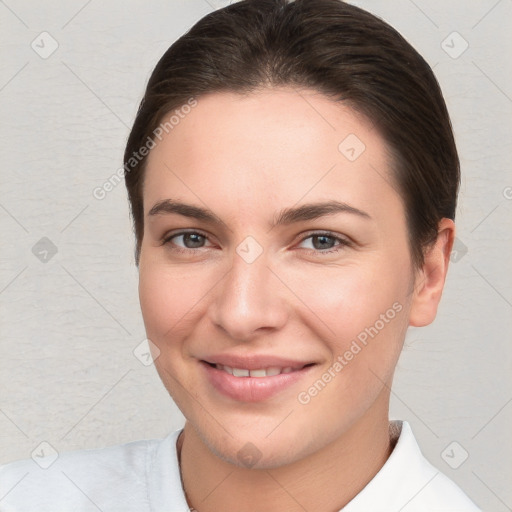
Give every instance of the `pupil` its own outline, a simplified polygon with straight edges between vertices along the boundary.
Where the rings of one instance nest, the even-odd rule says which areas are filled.
[[[202,243],[202,240],[203,236],[197,234],[191,233],[189,234],[185,234],[184,237],[184,242],[187,247],[190,248],[200,247]],[[187,243],[191,241],[191,244]]]
[[[334,241],[331,237],[324,235],[318,235],[314,237],[313,238],[313,246],[317,249],[323,249],[332,248]],[[319,241],[321,243],[315,243],[315,241]]]

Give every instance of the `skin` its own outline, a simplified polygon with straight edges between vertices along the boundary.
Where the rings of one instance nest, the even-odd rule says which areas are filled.
[[[189,503],[200,512],[228,511],[329,511],[341,509],[375,476],[391,452],[388,417],[390,386],[408,325],[423,326],[433,321],[442,292],[454,236],[454,223],[446,218],[440,222],[438,240],[426,253],[422,269],[412,267],[403,203],[394,183],[384,141],[372,124],[348,108],[313,91],[263,89],[245,96],[232,93],[215,93],[198,98],[198,105],[152,149],[148,158],[143,193],[145,219],[140,261],[140,301],[148,338],[154,343],[155,365],[166,388],[187,419],[180,441],[182,476]],[[317,363],[308,377],[265,402],[243,403],[220,395],[204,377],[198,362],[204,355],[222,352],[272,354]],[[373,324],[397,302],[402,309],[308,404],[300,404],[296,397],[324,374],[362,331]],[[342,201],[369,214],[370,219],[346,212],[269,228],[282,209],[328,200]],[[153,206],[166,198],[209,209],[223,222],[215,225],[174,213],[148,214]],[[349,134],[355,134],[367,147],[355,161],[349,161],[337,147]],[[253,263],[247,263],[235,250],[250,234],[264,251]],[[236,455],[249,442],[257,448],[260,458],[253,467],[245,467]],[[326,231],[351,243],[344,247],[334,238],[323,239],[323,246],[311,234]],[[200,231],[204,238],[169,237],[183,229]]]

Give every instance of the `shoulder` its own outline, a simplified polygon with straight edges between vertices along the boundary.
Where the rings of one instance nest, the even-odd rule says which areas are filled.
[[[147,510],[146,486],[146,470],[150,457],[160,442],[156,440],[144,440],[100,449],[76,451],[46,456],[42,452],[40,456],[36,453],[32,459],[10,463],[0,467],[0,511],[65,510],[72,504],[75,511],[94,509],[111,510],[126,510]]]
[[[417,443],[411,428],[407,422],[403,422],[404,450],[405,454],[411,459],[415,461],[412,466],[415,470],[411,475],[411,481],[415,482],[417,489],[416,494],[410,499],[409,507],[405,510],[445,511],[464,512],[481,512],[479,508],[475,505],[461,488],[452,480],[426,459]]]
[[[466,512],[481,512],[481,509],[476,506],[465,493],[462,489],[444,474],[432,466],[429,466],[432,468],[430,477],[418,494],[411,500],[410,507],[404,510],[425,510],[425,512],[441,511]],[[426,460],[425,463],[430,465]]]
[[[399,430],[399,436],[395,446],[390,456],[382,468],[363,490],[344,508],[344,512],[362,512],[366,510],[372,510],[376,512],[395,512],[399,510],[403,512],[482,512],[458,486],[424,457],[417,443],[410,426],[407,422],[393,422],[394,428]]]
[[[479,508],[475,505],[458,485],[437,468],[432,465],[424,456],[419,447],[409,424],[403,421],[401,432],[396,448],[395,471],[402,481],[408,483],[408,493],[403,497],[408,500],[404,505],[404,511],[447,512],[480,512]]]

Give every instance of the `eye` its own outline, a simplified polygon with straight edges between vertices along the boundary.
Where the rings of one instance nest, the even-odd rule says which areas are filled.
[[[207,236],[197,231],[182,231],[167,236],[162,240],[162,245],[169,245],[170,248],[179,252],[186,252],[190,251],[195,252],[194,250],[204,248],[205,244],[208,240]]]
[[[315,233],[307,236],[308,237],[303,238],[299,246],[302,245],[306,249],[321,254],[334,253],[339,251],[345,247],[350,245],[350,241],[330,233]]]

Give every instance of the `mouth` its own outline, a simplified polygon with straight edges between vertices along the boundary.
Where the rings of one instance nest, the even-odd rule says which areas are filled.
[[[307,367],[313,366],[316,363],[309,363],[293,367],[293,366],[280,367],[278,366],[271,366],[257,369],[237,368],[217,363],[210,363],[206,361],[202,361],[212,367],[225,372],[237,378],[252,377],[256,378],[269,377],[273,377],[282,374],[287,374],[299,371]]]
[[[200,364],[212,389],[223,397],[240,402],[260,402],[268,400],[295,385],[309,374],[316,363],[306,363],[283,366],[268,366],[262,365],[249,368],[232,366],[201,360]]]

